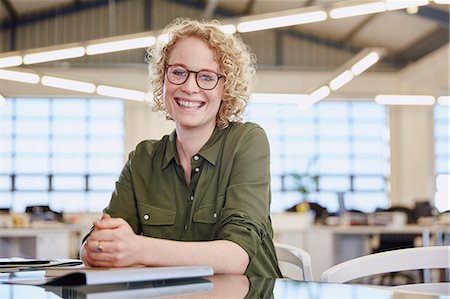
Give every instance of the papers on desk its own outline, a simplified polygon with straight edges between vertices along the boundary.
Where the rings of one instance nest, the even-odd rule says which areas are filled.
[[[214,274],[211,266],[176,266],[174,267],[139,267],[111,268],[107,269],[103,268],[87,267],[74,267],[72,271],[63,275],[55,277],[48,277],[45,279],[33,280],[10,281],[6,283],[35,285],[58,286],[71,286],[94,285],[141,282],[174,279],[190,278],[210,276]],[[55,274],[58,269],[52,269],[48,272]]]

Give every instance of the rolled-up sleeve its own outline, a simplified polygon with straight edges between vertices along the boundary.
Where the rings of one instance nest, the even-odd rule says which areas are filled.
[[[256,255],[262,243],[268,232],[269,217],[270,209],[270,155],[268,139],[262,128],[254,126],[244,134],[242,134],[237,144],[232,165],[229,184],[226,191],[226,198],[224,207],[221,212],[221,226],[219,229],[218,238],[232,241],[240,245],[248,254],[251,260]]]

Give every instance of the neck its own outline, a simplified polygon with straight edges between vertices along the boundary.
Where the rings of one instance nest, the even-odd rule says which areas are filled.
[[[202,129],[198,129],[192,130],[186,129],[178,126],[176,127],[177,137],[177,144],[179,148],[186,156],[189,159],[194,155],[199,152],[202,147],[204,146],[211,136],[214,130],[215,126],[206,127]]]

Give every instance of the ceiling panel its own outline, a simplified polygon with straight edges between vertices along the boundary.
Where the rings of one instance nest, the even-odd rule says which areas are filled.
[[[426,34],[436,29],[438,24],[428,19],[410,15],[407,13],[396,11],[382,13],[371,21],[370,26],[366,26],[355,35],[352,41],[352,44],[370,46],[379,46],[387,48],[390,53],[398,53],[416,42]]]

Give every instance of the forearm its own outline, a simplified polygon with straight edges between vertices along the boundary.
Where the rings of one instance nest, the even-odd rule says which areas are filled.
[[[171,266],[194,265],[207,265],[212,266],[215,274],[244,274],[249,262],[249,257],[245,250],[235,243],[227,240],[222,240],[195,242],[174,241],[161,239],[152,238],[141,236],[139,240],[142,250],[141,263],[150,266]]]

